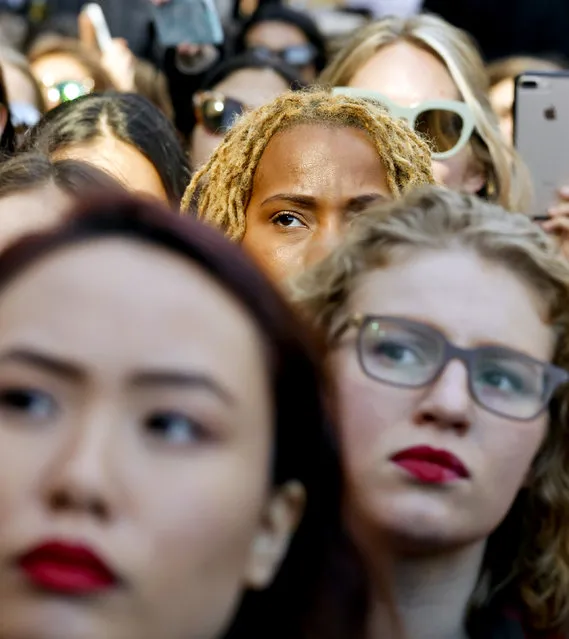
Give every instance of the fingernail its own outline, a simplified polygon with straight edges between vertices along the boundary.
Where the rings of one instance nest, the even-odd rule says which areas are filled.
[[[569,186],[565,186],[560,188],[559,193],[564,197],[565,197],[569,198]]]

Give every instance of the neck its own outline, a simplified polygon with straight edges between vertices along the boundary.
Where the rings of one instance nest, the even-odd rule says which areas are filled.
[[[468,603],[476,585],[483,558],[485,543],[480,543],[449,552],[426,556],[412,556],[401,554],[392,556],[391,587],[394,601],[403,629],[403,636],[415,639],[466,639],[467,635],[465,625]],[[382,639],[393,636],[393,632],[385,622],[390,618],[386,613],[384,597],[379,596],[381,583],[385,583],[385,563],[382,567],[384,575],[370,573],[372,593],[367,639]]]

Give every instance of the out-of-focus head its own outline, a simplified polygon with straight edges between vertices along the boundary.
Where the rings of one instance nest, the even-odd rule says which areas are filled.
[[[132,191],[153,196],[177,206],[189,179],[189,172],[186,157],[175,130],[164,114],[143,97],[134,94],[120,93],[108,93],[104,95],[89,95],[61,105],[48,113],[30,133],[25,143],[25,149],[40,151],[55,159],[73,159],[91,163],[108,172]]]
[[[550,60],[525,56],[515,56],[496,61],[488,65],[487,70],[490,85],[489,92],[491,105],[499,119],[501,131],[507,143],[513,143],[513,111],[515,88],[515,80],[518,75],[530,71],[559,71],[563,69],[563,65]]]
[[[400,552],[428,555],[489,541],[473,610],[502,601],[522,600],[534,627],[553,627],[568,619],[569,604],[563,585],[569,577],[569,559],[562,549],[568,534],[569,504],[567,493],[569,450],[567,431],[569,344],[569,267],[552,240],[526,216],[514,214],[472,197],[437,189],[425,189],[359,217],[345,243],[297,282],[294,296],[310,317],[330,336],[340,404],[340,430],[347,477],[347,510],[350,527],[363,547],[381,530]]]
[[[196,123],[190,137],[190,154],[192,165],[196,167],[203,166],[221,141],[224,135],[242,113],[255,109],[271,101],[286,91],[299,89],[301,85],[300,78],[292,69],[269,57],[248,53],[229,59],[214,67],[205,79],[200,90],[194,95],[193,101]]]
[[[89,164],[72,160],[53,161],[48,157],[39,153],[23,153],[0,164],[0,248],[4,248],[22,235],[35,231],[52,227],[72,205],[76,200],[105,192],[121,191],[121,186],[106,173]]]
[[[115,89],[113,81],[101,65],[97,55],[81,44],[79,40],[53,35],[46,35],[38,40],[29,51],[28,56],[32,71],[41,86],[47,108],[51,109],[62,103],[70,101],[93,92],[103,92]]]
[[[311,83],[326,65],[326,45],[325,40],[318,27],[311,17],[304,13],[277,3],[260,4],[250,18],[246,21],[236,39],[235,49],[239,53],[249,50],[265,56],[271,56],[294,68],[304,82]]]
[[[298,91],[285,94],[266,105],[241,117],[231,129],[206,165],[194,175],[183,200],[182,208],[186,213],[195,208],[202,219],[220,228],[232,239],[240,242],[280,283],[329,252],[342,238],[351,220],[374,201],[396,197],[416,186],[432,182],[429,148],[407,126],[391,118],[383,107],[364,100],[341,95],[333,96],[323,91]]]
[[[0,495],[0,602],[3,630],[7,636],[131,639],[303,637],[306,619],[317,598],[317,587],[329,540],[340,531],[340,471],[328,431],[327,385],[319,364],[322,354],[303,325],[238,247],[195,220],[184,220],[152,201],[124,200],[92,202],[49,233],[33,235],[0,255],[0,480],[4,487]],[[294,386],[296,402],[289,401]]]
[[[356,32],[320,77],[324,85],[364,90],[395,109],[399,117],[404,116],[421,133],[432,139],[434,152],[448,151],[443,157],[433,156],[433,171],[438,182],[454,190],[473,194],[477,193],[512,210],[520,210],[529,205],[527,188],[517,156],[503,140],[487,96],[488,82],[484,64],[475,44],[468,34],[434,15],[420,15],[408,19],[388,18],[373,23]],[[461,142],[448,154],[453,139]],[[442,139],[443,147],[437,148]]]

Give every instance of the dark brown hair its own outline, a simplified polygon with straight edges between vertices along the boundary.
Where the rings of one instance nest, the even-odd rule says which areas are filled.
[[[0,198],[41,188],[52,184],[68,195],[78,197],[93,192],[120,192],[124,189],[112,176],[94,166],[84,162],[73,160],[61,160],[53,161],[47,156],[41,153],[31,152],[18,155],[0,164]]]
[[[24,150],[37,150],[51,156],[62,150],[109,136],[113,137],[135,148],[153,165],[160,178],[171,205],[177,208],[189,180],[189,171],[187,157],[173,126],[165,115],[143,96],[129,93],[109,92],[105,94],[90,94],[60,105],[53,109],[34,127],[29,131],[22,145]]]
[[[125,196],[78,206],[71,216],[56,228],[24,238],[0,255],[0,291],[28,268],[46,256],[68,247],[116,237],[160,248],[198,265],[232,296],[237,299],[256,324],[266,344],[275,412],[272,481],[276,487],[293,478],[303,484],[307,495],[307,507],[302,521],[274,583],[263,592],[246,592],[226,639],[325,639],[355,637],[349,628],[340,628],[344,618],[339,608],[329,607],[324,614],[316,615],[325,570],[332,566],[341,548],[350,550],[343,538],[341,528],[341,475],[339,459],[332,435],[327,376],[320,363],[324,361],[323,345],[299,319],[269,281],[240,249],[216,231],[191,218],[182,218],[156,203]],[[349,586],[340,582],[337,586],[344,590]]]

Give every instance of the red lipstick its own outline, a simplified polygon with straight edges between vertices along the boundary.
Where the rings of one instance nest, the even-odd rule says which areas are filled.
[[[469,477],[468,470],[459,458],[447,451],[432,448],[428,446],[418,446],[401,451],[390,459],[423,483],[442,484]]]
[[[87,595],[101,592],[107,590],[117,584],[118,580],[112,571],[98,555],[86,546],[57,541],[49,541],[34,548],[20,558],[19,565],[31,583],[38,587],[49,591],[73,595]]]

